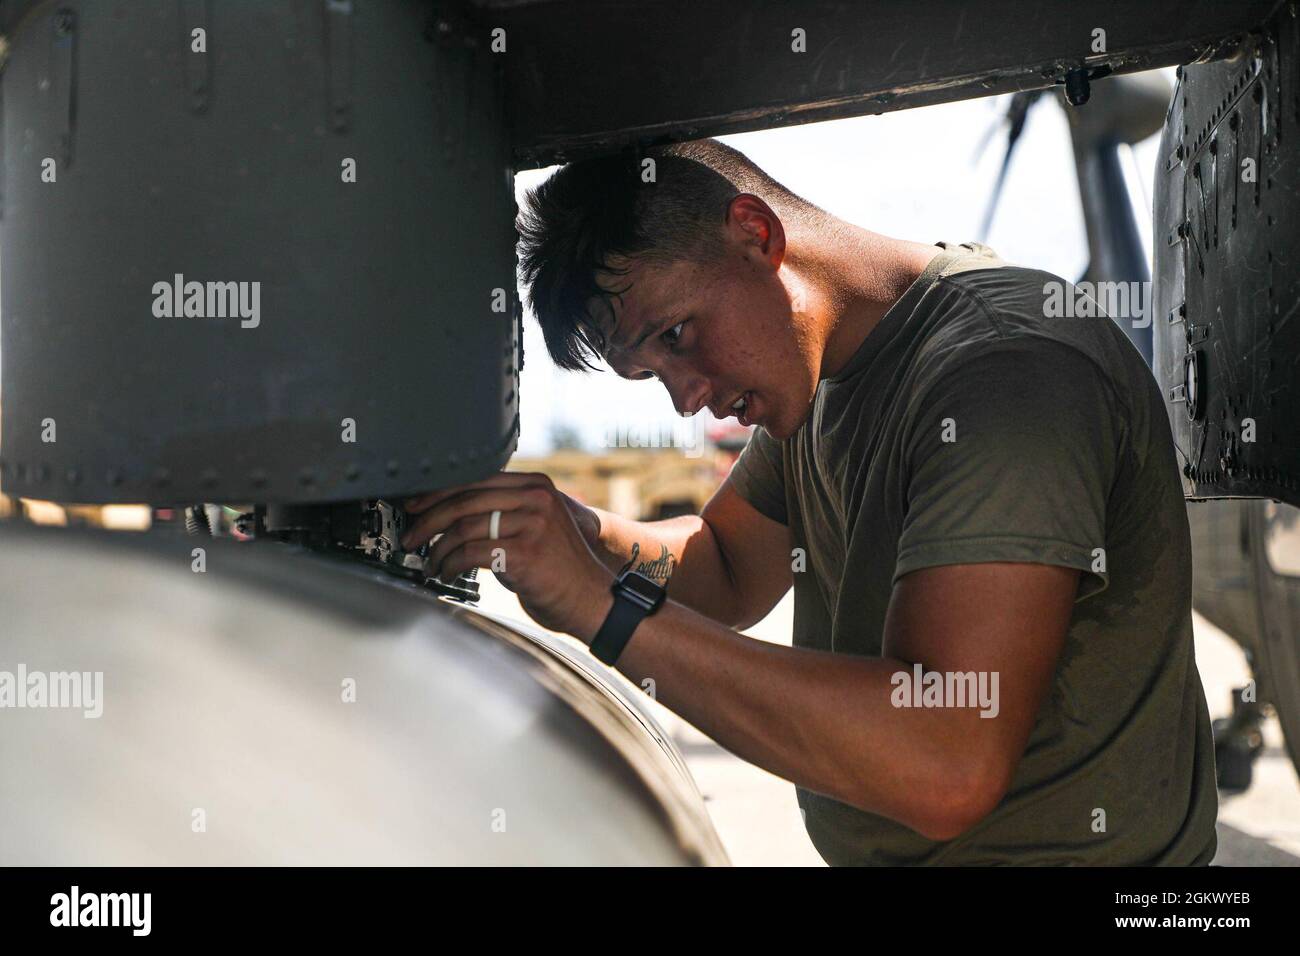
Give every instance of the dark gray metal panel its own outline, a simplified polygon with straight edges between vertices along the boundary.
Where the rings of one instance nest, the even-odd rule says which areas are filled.
[[[496,65],[479,35],[424,2],[64,0],[29,6],[11,30],[4,73],[3,370],[3,486],[8,493],[83,502],[233,500],[305,502],[403,493],[483,476],[508,460],[518,433],[513,201]],[[154,285],[177,275],[199,282],[260,282],[260,325],[242,328],[240,318],[156,318]],[[207,28],[207,54],[191,53],[191,28]],[[57,161],[57,182],[42,182],[42,160]],[[357,160],[356,183],[341,182],[346,157]],[[356,421],[355,443],[343,442],[343,419]],[[495,288],[508,294],[505,311],[493,311]],[[45,420],[54,421],[56,442],[42,441]]]
[[[1294,426],[1300,411],[1300,372],[1294,359],[1300,352],[1300,168],[1295,161],[1300,125],[1300,33],[1296,19],[1287,12],[1267,32],[1250,41],[1236,59],[1187,67],[1182,73],[1163,133],[1156,188],[1154,317],[1157,376],[1165,393],[1188,498],[1259,496],[1300,504],[1300,434]]]
[[[704,806],[667,738],[606,682],[622,680],[598,664],[581,669],[527,636],[376,569],[274,543],[237,544],[228,539],[81,532],[0,522],[0,672],[102,674],[102,694],[78,707],[15,707],[10,699],[0,713],[0,865],[690,864],[727,862]],[[206,833],[191,829],[194,808],[206,811]],[[203,573],[194,573],[193,547],[205,548]],[[344,702],[343,681],[351,679],[355,699]]]
[[[516,153],[522,163],[538,165],[633,144],[686,139],[864,114],[1050,85],[1081,65],[1131,72],[1198,60],[1225,39],[1264,22],[1279,0],[1142,0],[1079,0],[1030,4],[1019,0],[875,0],[799,0],[767,4],[745,0],[635,0],[614,3],[591,0],[486,0],[477,4],[484,28],[504,27],[508,38],[509,113]],[[805,30],[807,53],[791,52],[793,29]],[[1096,29],[1105,30],[1105,53],[1092,49]]]

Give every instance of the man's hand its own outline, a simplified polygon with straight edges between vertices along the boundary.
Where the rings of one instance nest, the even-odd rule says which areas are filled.
[[[409,550],[441,534],[430,550],[430,567],[441,580],[449,580],[472,567],[490,568],[505,587],[516,593],[525,611],[544,628],[570,633],[589,643],[599,628],[613,600],[610,588],[614,577],[595,556],[589,542],[599,537],[599,521],[596,515],[556,489],[547,475],[502,472],[477,482],[417,496],[405,502],[406,511],[417,516],[401,541]],[[501,511],[497,539],[489,538],[491,512]]]

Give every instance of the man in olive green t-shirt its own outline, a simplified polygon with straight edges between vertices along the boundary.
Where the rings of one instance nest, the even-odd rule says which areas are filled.
[[[1192,649],[1190,540],[1169,426],[1157,385],[1124,334],[1108,319],[1049,318],[1048,299],[1075,292],[1055,275],[1006,265],[984,246],[931,246],[879,236],[842,221],[786,191],[736,151],[708,140],[656,150],[657,182],[641,182],[636,164],[616,157],[567,165],[529,196],[519,223],[524,281],[554,360],[572,368],[597,355],[626,378],[659,378],[684,415],[704,409],[760,426],[703,515],[641,523],[577,504],[542,475],[507,474],[415,499],[412,541],[446,530],[431,557],[444,576],[487,563],[504,546],[510,573],[499,575],[538,622],[590,642],[611,609],[610,573],[639,552],[667,571],[668,602],[638,624],[616,665],[635,680],[654,679],[658,699],[739,755],[796,783],[810,838],[830,864],[1206,864],[1214,854],[1217,804],[1210,725]],[[772,646],[737,633],[762,618],[792,585],[795,592],[793,647]]]
[[[1157,385],[1124,334],[1108,320],[1044,319],[1044,287],[1061,281],[1047,273],[1008,267],[983,246],[944,247],[838,374],[821,382],[808,424],[782,444],[758,429],[731,473],[730,482],[759,512],[790,526],[794,542],[807,549],[809,573],[796,576],[795,646],[879,656],[892,586],[907,573],[931,566],[996,561],[1054,564],[1083,572],[1062,651],[1012,784],[994,811],[956,839],[937,845],[899,824],[802,789],[800,799],[814,843],[829,862],[936,863],[1207,863],[1214,852],[1215,781],[1209,720],[1193,656],[1190,608],[1191,545],[1168,424]]]

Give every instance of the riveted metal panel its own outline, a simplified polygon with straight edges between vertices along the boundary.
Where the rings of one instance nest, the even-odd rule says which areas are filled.
[[[1264,31],[1248,39],[1235,58],[1183,69],[1162,137],[1155,214],[1155,320],[1157,371],[1167,402],[1188,498],[1263,496],[1300,504],[1300,434],[1294,428],[1300,406],[1300,267],[1300,171],[1294,159],[1300,131],[1300,28],[1288,9]]]
[[[201,0],[96,0],[35,4],[11,27],[1,87],[4,111],[2,470],[0,484],[7,493],[83,502],[237,500],[310,502],[401,493],[480,477],[505,463],[518,433],[513,203],[498,65],[482,33],[430,3],[311,0],[212,3]],[[170,294],[182,275],[180,316]],[[355,182],[343,181],[347,160],[355,161]]]

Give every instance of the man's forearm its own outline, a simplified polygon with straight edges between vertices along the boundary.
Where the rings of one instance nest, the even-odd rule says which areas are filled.
[[[599,547],[594,549],[603,564],[615,573],[632,560],[634,569],[667,587],[672,599],[713,619],[728,624],[736,619],[736,591],[723,555],[707,523],[698,515],[688,515],[652,522],[635,521],[607,511],[590,508],[599,523]]]
[[[598,557],[612,571],[616,572],[635,557],[638,570],[662,584],[667,580],[685,548],[686,542],[692,534],[698,533],[702,520],[697,516],[683,516],[652,522],[637,521],[597,508],[588,508],[597,519],[600,547],[595,549]],[[653,561],[662,559],[661,565],[654,565]],[[666,567],[666,572],[659,574],[661,567]]]
[[[618,669],[643,686],[651,679],[657,699],[737,755],[803,787],[898,821],[934,839],[950,839],[988,810],[968,803],[970,795],[988,792],[987,781],[973,779],[978,761],[973,761],[972,742],[980,730],[975,712],[896,708],[891,704],[892,676],[912,666],[899,660],[832,654],[771,644],[742,635],[669,600],[657,613],[643,620],[618,661]],[[610,605],[602,601],[579,636],[590,640]]]

